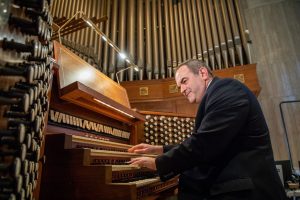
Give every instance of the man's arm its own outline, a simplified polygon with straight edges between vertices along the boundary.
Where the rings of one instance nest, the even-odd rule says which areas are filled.
[[[166,180],[184,171],[200,164],[208,164],[218,159],[222,159],[234,139],[245,124],[249,108],[249,104],[248,97],[239,84],[230,82],[231,85],[220,84],[213,89],[209,94],[205,108],[203,107],[205,113],[200,126],[195,133],[194,133],[182,143],[156,158],[156,167],[162,180]]]

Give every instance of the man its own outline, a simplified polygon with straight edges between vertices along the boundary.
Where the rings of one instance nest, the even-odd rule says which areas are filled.
[[[187,98],[190,103],[200,103],[195,121],[195,127],[192,135],[180,144],[175,146],[154,146],[146,144],[141,144],[134,146],[128,150],[130,152],[159,154],[157,158],[140,157],[131,160],[131,164],[149,168],[157,171],[163,181],[180,174],[178,199],[187,200],[200,199],[218,200],[281,200],[286,199],[284,190],[275,167],[268,129],[262,112],[259,104],[256,98],[248,88],[238,81],[233,79],[224,79],[214,78],[209,68],[202,62],[198,60],[190,60],[180,65],[176,71],[175,80],[182,94]]]

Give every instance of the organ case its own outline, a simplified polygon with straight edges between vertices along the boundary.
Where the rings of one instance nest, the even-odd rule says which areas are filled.
[[[157,193],[174,189],[177,184],[177,177],[166,182],[161,182],[156,173],[147,169],[131,166],[125,163],[132,157],[142,156],[138,154],[127,153],[127,149],[132,145],[138,143],[138,126],[146,120],[143,115],[131,109],[125,89],[89,65],[70,51],[54,41],[55,56],[58,64],[55,70],[50,106],[50,111],[46,137],[45,152],[46,159],[42,179],[41,199],[137,199],[154,198]]]

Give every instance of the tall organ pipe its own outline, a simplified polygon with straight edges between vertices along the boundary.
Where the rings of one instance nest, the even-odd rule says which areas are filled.
[[[103,46],[104,42],[102,41],[101,36],[100,38],[97,34],[96,45],[95,49],[97,53],[97,58],[100,65],[99,67],[102,69],[101,71],[103,71],[102,59]],[[106,1],[101,1],[100,8],[100,12],[97,12],[96,17],[99,18],[103,16],[106,16],[107,14],[107,10],[106,12],[107,7],[105,2],[107,1],[105,0]],[[100,25],[99,29],[104,32],[104,24],[102,23],[100,23]],[[98,4],[96,5],[99,5],[99,0],[98,2],[97,0]]]
[[[108,49],[109,51],[109,47],[108,43],[104,42],[103,49],[103,58],[102,56],[103,64],[103,72],[104,74],[108,74],[108,60],[109,54]],[[110,21],[111,17],[110,18],[111,14],[111,0],[108,0],[107,11],[108,19],[105,26],[105,35],[109,35],[111,20]]]
[[[168,0],[164,0],[164,6],[165,24],[165,32],[166,44],[165,42],[166,48],[166,53],[167,69],[167,73],[168,77],[171,77],[172,75],[172,66],[171,49],[171,41],[170,24],[169,11]]]
[[[112,11],[111,25],[110,38],[116,45],[117,42],[117,28],[118,14],[118,0],[113,0]],[[116,60],[117,54],[115,50],[109,46],[108,45],[110,52],[110,57],[108,71],[108,75],[109,75],[111,79],[115,79],[116,67]]]
[[[187,9],[188,19],[189,27],[189,31],[191,42],[192,58],[195,59],[197,58],[196,47],[194,40],[195,41],[194,31],[195,33],[194,28],[192,12],[191,4],[190,0],[187,0]]]
[[[204,16],[205,25],[207,41],[208,43],[208,53],[210,60],[210,65],[213,70],[215,70],[215,59],[213,47],[212,36],[211,31],[209,18],[208,13],[208,9],[206,0],[203,0],[202,3],[203,10]]]
[[[179,27],[178,10],[178,3],[174,3],[173,6],[174,17],[175,29],[176,44],[177,58],[178,64],[182,63],[181,44],[180,40],[184,38],[182,37],[181,39],[180,27]]]
[[[200,31],[198,19],[197,10],[195,1],[192,0],[191,3],[193,19],[195,31],[196,46],[196,50],[197,58],[198,59],[202,60],[202,54],[201,43],[199,31]]]
[[[95,30],[94,32],[91,28],[90,30],[88,40],[88,46],[91,47],[92,47],[93,51],[89,51],[89,55],[92,57],[94,57],[94,56],[96,52],[95,53],[95,48],[96,44],[95,43],[96,39],[96,35]],[[96,9],[94,8],[97,8],[97,3],[100,1],[92,1],[92,6],[90,6],[91,10],[91,16],[94,17],[96,16]]]
[[[232,0],[228,0],[227,2],[228,6],[229,14],[234,37],[234,42],[237,52],[239,60],[241,65],[243,65],[242,49],[241,44],[241,39],[239,34],[237,20],[236,21],[236,16],[233,3]]]
[[[174,23],[173,6],[172,1],[173,3],[173,0],[169,0],[168,4],[169,6],[170,22],[171,39],[172,58],[172,75],[174,71],[174,70],[177,66],[177,60],[176,49],[176,45],[175,41],[176,39],[174,31],[175,30]]]
[[[144,70],[144,65],[145,61],[144,56],[145,58],[144,49],[145,48],[144,41],[144,6],[143,1],[139,0],[137,2],[137,41],[137,65],[141,68],[139,72],[139,80],[143,80]]]
[[[187,15],[187,5],[186,0],[182,0],[182,11],[181,11],[183,14],[184,27],[185,35],[186,48],[186,52],[187,58],[191,58],[192,57],[191,50],[191,44],[189,30],[189,25]]]
[[[220,1],[218,0],[214,0],[214,5],[216,16],[218,30],[220,41],[220,47],[225,68],[228,68],[228,59],[227,46],[224,31],[223,27],[222,14],[220,7]]]
[[[184,26],[182,8],[182,2],[178,2],[177,4],[178,14],[179,24],[180,34],[180,38],[181,44],[178,46],[180,51],[181,48],[182,52],[181,50],[182,57],[182,61],[185,61],[187,59],[186,54],[186,46],[185,35]]]
[[[145,13],[146,20],[145,18],[146,24],[145,23],[146,27],[146,69],[148,81],[152,79],[152,51],[151,34],[151,15],[150,4],[150,0],[146,0],[145,3]]]
[[[241,14],[242,8],[241,9],[241,4],[240,0],[235,0],[234,2],[236,10],[237,17],[239,24],[241,37],[243,42],[244,49],[246,54],[248,63],[252,63],[250,48],[249,47],[251,42],[250,41],[249,36],[249,32],[244,15]]]
[[[201,34],[200,33],[201,38],[202,50],[202,55],[203,59],[207,65],[207,66],[209,65],[208,52],[207,44],[206,39],[205,25],[203,17],[203,12],[202,5],[200,1],[196,1],[197,8],[198,14],[199,23]]]
[[[118,45],[121,51],[124,52],[126,48],[126,11],[126,6],[127,0],[120,0],[119,17],[119,30],[118,35],[119,41],[119,45]],[[120,56],[117,63],[117,71],[124,68],[125,62]],[[120,72],[120,81],[123,81],[124,77],[124,71]]]
[[[227,9],[226,0],[221,0],[221,6],[223,18],[225,30],[227,40],[228,50],[229,48],[229,53],[231,60],[232,66],[235,66],[235,56],[234,45],[232,35],[229,19]]]
[[[216,26],[216,21],[214,11],[213,4],[212,0],[208,0],[208,6],[210,21],[211,28],[213,40],[214,46],[214,51],[215,53],[218,66],[219,69],[221,69],[221,54],[219,42],[217,29]]]
[[[152,50],[153,58],[153,69],[154,77],[155,79],[159,79],[159,68],[158,57],[159,53],[158,48],[158,41],[157,24],[157,9],[156,0],[152,0],[152,42],[153,46]]]
[[[165,63],[164,58],[165,60],[164,45],[163,29],[163,25],[162,18],[163,20],[162,13],[162,0],[158,0],[158,21],[159,37],[159,49],[160,53],[159,54],[159,58],[160,74],[163,79],[166,77],[165,68]]]
[[[136,48],[135,49],[136,42],[135,44],[136,39],[135,34],[136,25],[135,18],[136,20],[136,15],[135,0],[129,0],[128,14],[127,19],[128,19],[128,23],[127,28],[128,26],[127,43],[128,51],[127,51],[129,55],[128,55],[131,61],[133,61],[135,64]],[[135,69],[131,68],[129,70],[129,81],[131,81],[133,80],[134,70]]]

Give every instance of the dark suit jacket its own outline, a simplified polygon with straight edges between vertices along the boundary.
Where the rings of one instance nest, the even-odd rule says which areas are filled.
[[[268,128],[259,104],[256,98],[248,88],[238,81],[233,79],[224,79],[214,78],[208,88],[199,106],[195,122],[195,128],[192,135],[179,145],[175,146],[164,146],[165,153],[155,159],[158,172],[162,180],[166,180],[180,173],[179,184],[179,199],[189,200],[194,199],[217,199],[244,200],[248,199],[255,200],[278,200],[287,199],[275,167],[273,155]]]

